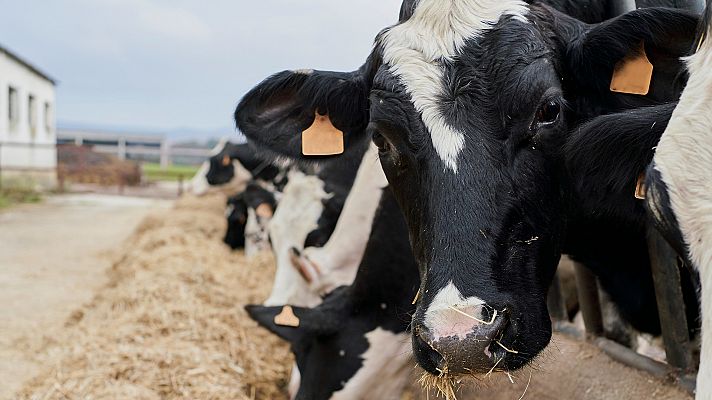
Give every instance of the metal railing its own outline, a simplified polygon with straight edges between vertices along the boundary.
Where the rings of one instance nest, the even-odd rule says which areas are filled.
[[[58,144],[74,144],[78,146],[91,146],[96,152],[115,155],[121,160],[141,158],[152,158],[158,160],[163,167],[167,167],[175,158],[206,159],[211,153],[211,149],[201,147],[175,146],[168,142],[165,137],[157,135],[143,135],[99,132],[76,130],[59,130],[57,136]]]

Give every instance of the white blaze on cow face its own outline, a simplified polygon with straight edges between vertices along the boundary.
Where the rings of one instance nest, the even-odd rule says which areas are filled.
[[[244,191],[248,183],[252,179],[252,175],[238,160],[233,160],[234,175],[231,181],[226,184],[219,187],[219,190],[231,194]],[[195,196],[203,196],[211,189],[211,185],[207,182],[207,175],[210,169],[210,162],[204,162],[191,180],[189,189]],[[223,137],[210,152],[210,157],[214,157],[224,150],[230,139]]]
[[[702,346],[701,363],[697,381],[697,399],[708,399],[712,394],[712,172],[712,42],[711,38],[712,30],[708,29],[705,41],[698,52],[687,60],[690,78],[656,151],[655,164],[667,188],[671,207],[688,248],[691,262],[699,269],[701,283]]]
[[[207,180],[206,176],[209,170],[210,166],[206,160],[201,166],[194,176],[191,181],[189,190],[196,196],[201,196],[205,194],[209,190],[210,186]]]
[[[250,171],[245,168],[239,161],[235,160],[232,162],[234,170],[234,175],[231,181],[225,185],[224,184],[225,188],[238,193],[245,191],[246,188],[249,182],[253,177]]]
[[[464,147],[464,134],[451,126],[441,112],[441,103],[446,93],[442,61],[455,59],[467,41],[477,37],[494,26],[506,14],[526,22],[527,6],[523,1],[509,0],[420,0],[412,16],[409,20],[390,29],[383,37],[383,60],[389,67],[391,72],[401,80],[423,122],[430,133],[434,148],[447,167],[456,173],[458,156]]]
[[[317,265],[322,272],[322,279],[317,290],[321,293],[327,293],[339,286],[352,284],[363,256],[369,239],[373,222],[381,197],[382,190],[388,184],[378,157],[378,149],[372,144],[364,156],[351,190],[347,198],[333,233],[327,243],[322,248],[308,248],[304,250],[304,255],[307,260]]]
[[[425,314],[424,326],[431,332],[434,341],[444,338],[451,337],[456,337],[461,340],[473,331],[473,327],[479,323],[474,318],[482,320],[486,318],[481,311],[486,304],[482,299],[475,297],[471,297],[465,298],[455,285],[451,282],[439,291],[429,306]]]
[[[323,201],[329,197],[324,188],[324,182],[316,176],[306,175],[298,171],[294,171],[289,174],[289,182],[286,186],[278,207],[270,223],[269,232],[277,265],[276,277],[271,294],[264,304],[266,306],[274,306],[288,304],[304,307],[313,307],[321,303],[322,299],[293,266],[290,258],[291,248],[302,249],[309,233],[318,227],[318,221],[324,210]]]
[[[334,393],[331,399],[336,400],[359,399],[399,399],[406,386],[410,381],[412,366],[411,360],[409,355],[411,347],[408,333],[397,334],[378,328],[366,334],[369,345],[369,349],[362,355],[363,365],[358,371],[345,385],[342,389]]]
[[[254,209],[248,208],[247,212],[248,214],[244,230],[245,242],[245,254],[247,258],[252,258],[264,251],[269,250],[269,225],[271,221],[271,217],[261,216],[257,215]]]

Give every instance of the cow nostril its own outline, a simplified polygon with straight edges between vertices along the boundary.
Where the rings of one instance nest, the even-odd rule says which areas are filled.
[[[442,370],[442,366],[444,363],[444,358],[429,342],[426,334],[426,337],[422,336],[422,332],[417,334],[413,335],[413,341],[414,353],[417,360],[421,367],[431,374],[436,375],[440,375]]]

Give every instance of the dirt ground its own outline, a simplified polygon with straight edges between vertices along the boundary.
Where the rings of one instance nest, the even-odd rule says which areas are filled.
[[[8,399],[24,380],[33,376],[40,367],[14,345],[20,340],[61,327],[67,317],[79,306],[93,297],[94,293],[106,280],[105,270],[110,266],[117,245],[127,238],[141,220],[152,210],[169,207],[170,202],[99,195],[66,195],[50,197],[40,204],[20,206],[0,212],[0,322],[0,399]]]
[[[525,399],[540,400],[644,400],[652,399],[671,400],[691,400],[692,396],[676,387],[660,381],[645,373],[624,366],[612,360],[593,345],[575,340],[561,335],[555,335],[551,345],[539,361],[534,369],[519,372],[513,375],[514,383],[510,382],[507,376],[502,373],[484,379],[477,388],[473,387],[461,391],[456,398],[460,400],[521,400]],[[431,394],[430,399],[437,398]]]

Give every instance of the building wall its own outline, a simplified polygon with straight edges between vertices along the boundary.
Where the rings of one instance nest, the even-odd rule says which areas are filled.
[[[3,177],[7,174],[17,175],[24,171],[35,180],[44,174],[47,179],[39,179],[44,183],[48,178],[51,182],[56,175],[57,158],[56,151],[56,106],[54,85],[4,53],[0,51],[0,167],[3,171]],[[10,122],[10,86],[16,90],[16,101],[15,106],[16,118]],[[34,97],[32,111],[30,107],[30,96]]]

